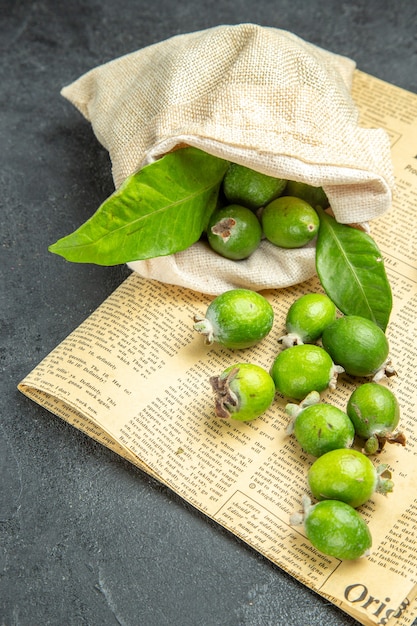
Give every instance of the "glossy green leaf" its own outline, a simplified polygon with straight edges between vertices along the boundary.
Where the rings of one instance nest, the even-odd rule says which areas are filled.
[[[320,219],[320,227],[317,240],[316,251],[316,265],[317,273],[323,288],[341,312],[347,315],[359,315],[373,321],[385,331],[388,323],[392,307],[392,292],[386,273],[382,255],[375,242],[367,233],[351,226],[339,223],[321,209],[317,208]]]
[[[127,178],[124,182],[97,210],[92,217],[71,234],[59,240],[49,247],[50,251],[62,256],[69,261],[102,265],[112,265],[171,254],[187,248],[199,239],[216,204],[219,188],[229,163],[190,146],[170,153]]]

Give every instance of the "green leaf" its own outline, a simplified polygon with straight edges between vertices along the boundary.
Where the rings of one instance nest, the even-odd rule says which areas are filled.
[[[199,239],[215,206],[221,182],[229,163],[190,146],[171,152],[127,178],[124,182],[97,210],[92,217],[71,234],[59,240],[49,247],[49,251],[60,255],[69,261],[102,265],[113,265],[171,254],[187,248]]]
[[[340,223],[321,209],[317,208],[320,219],[320,226],[316,248],[316,265],[317,273],[323,288],[341,312],[347,315],[359,315],[373,321],[385,331],[388,323],[392,307],[392,292],[386,273],[382,255],[373,239],[366,233],[356,228]]]

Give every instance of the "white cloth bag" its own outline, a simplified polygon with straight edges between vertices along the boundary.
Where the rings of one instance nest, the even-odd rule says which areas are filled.
[[[75,105],[91,124],[96,137],[109,152],[116,189],[126,177],[180,145],[194,146],[214,155],[269,175],[324,187],[337,221],[345,223],[369,222],[390,208],[394,183],[388,136],[383,129],[365,129],[358,124],[358,110],[349,92],[356,63],[349,59],[324,50],[287,31],[253,24],[220,25],[206,30],[176,36],[116,59],[93,69],[62,89],[62,95]],[[201,241],[181,252],[169,256],[128,263],[129,267],[143,276],[214,295],[235,287],[244,287],[256,290],[284,287],[304,281],[315,274],[315,245],[285,251],[263,240],[259,248],[248,259],[236,262],[222,258]]]

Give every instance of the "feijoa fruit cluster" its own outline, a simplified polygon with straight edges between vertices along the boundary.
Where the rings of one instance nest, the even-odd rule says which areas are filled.
[[[237,261],[248,258],[258,247],[263,237],[276,246],[289,249],[304,247],[316,237],[319,227],[319,218],[315,209],[316,205],[327,209],[329,202],[322,188],[271,176],[236,163],[230,163],[222,182],[219,206],[211,215],[206,231],[207,242],[214,251],[225,258]]]
[[[368,554],[372,544],[372,539],[368,526],[357,510],[377,493],[386,495],[394,489],[389,466],[369,457],[380,452],[387,442],[405,445],[405,436],[397,430],[400,418],[399,403],[393,392],[380,381],[395,374],[390,358],[388,340],[384,331],[373,321],[359,316],[339,314],[332,300],[323,293],[311,293],[300,297],[290,305],[285,320],[285,332],[278,340],[279,350],[268,371],[259,365],[243,360],[234,363],[209,380],[214,396],[214,413],[217,418],[249,422],[259,417],[272,406],[276,393],[287,399],[285,410],[289,418],[287,433],[294,436],[303,451],[311,457],[306,481],[310,492],[302,501],[303,512],[291,515],[290,524],[303,524],[306,536],[318,551],[340,560],[352,560]],[[203,315],[194,315],[194,329],[205,337],[205,343],[210,345],[216,342],[230,351],[250,349],[270,333],[274,322],[274,311],[269,301],[260,293],[247,289],[232,289],[214,298]],[[321,392],[336,388],[338,376],[343,374],[360,379],[344,410],[322,399]]]
[[[294,436],[302,449],[312,458],[307,476],[307,481],[311,496],[306,495],[302,503],[303,511],[290,517],[291,525],[302,524],[309,541],[322,553],[343,560],[352,560],[368,554],[372,544],[371,534],[365,521],[356,509],[366,503],[375,493],[388,494],[394,489],[391,474],[386,464],[375,465],[369,456],[381,451],[386,442],[405,444],[405,435],[396,431],[400,416],[399,404],[392,391],[379,382],[395,373],[389,358],[389,344],[385,333],[373,321],[357,316],[338,316],[336,308],[326,301],[326,296],[319,298],[317,294],[309,294],[298,299],[291,305],[286,318],[286,334],[281,337],[282,350],[276,358],[271,370],[277,389],[284,396],[300,403],[288,402],[285,409],[290,418],[286,432]],[[320,391],[335,386],[337,374],[372,379],[359,384],[352,393],[344,410],[321,400]],[[317,369],[310,367],[310,354],[318,350],[323,351],[329,360],[327,366],[325,359],[316,360]],[[317,305],[317,318],[313,313]],[[360,449],[353,448],[356,442]]]

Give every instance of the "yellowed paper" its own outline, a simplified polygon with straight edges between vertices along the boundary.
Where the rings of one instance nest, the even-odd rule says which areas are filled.
[[[250,361],[269,369],[279,349],[278,339],[284,332],[285,315],[292,301],[304,292],[322,291],[317,278],[287,289],[263,292],[275,310],[275,325],[270,335],[254,348],[234,353],[216,344],[208,347],[191,326],[194,313],[204,313],[211,298],[196,292],[131,275],[93,314],[55,349],[18,386],[23,393],[160,480],[201,511],[239,537],[282,568],[365,625],[382,624],[409,626],[417,613],[414,601],[417,590],[416,528],[417,504],[414,482],[417,461],[415,414],[417,384],[413,375],[417,365],[416,326],[417,276],[415,212],[417,201],[417,97],[356,70],[352,92],[362,112],[363,125],[385,127],[390,134],[397,187],[393,209],[372,224],[372,234],[383,253],[394,296],[394,308],[387,333],[398,375],[385,383],[396,393],[402,407],[401,428],[407,436],[407,446],[387,445],[374,462],[389,464],[395,484],[394,492],[385,497],[377,494],[359,510],[368,523],[374,540],[370,557],[347,563],[319,554],[305,537],[302,528],[289,525],[289,516],[300,507],[302,496],[308,492],[306,477],[312,459],[302,452],[294,438],[286,434],[288,419],[284,410],[286,401],[278,395],[272,407],[254,422],[244,423],[216,419],[209,378],[235,362]],[[325,399],[343,408],[358,381],[342,375],[335,390],[324,393]]]

